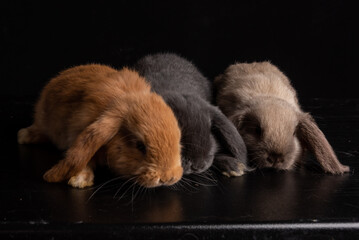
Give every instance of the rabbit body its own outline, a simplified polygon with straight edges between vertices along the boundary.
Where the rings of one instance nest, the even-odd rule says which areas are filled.
[[[223,114],[218,108],[210,104],[212,100],[212,93],[211,82],[203,76],[195,66],[185,59],[174,54],[157,54],[145,56],[135,64],[134,68],[150,83],[152,90],[162,96],[166,102],[172,109],[178,120],[181,130],[181,137],[182,153],[181,151],[182,164],[185,174],[194,173],[200,173],[205,171],[214,163],[226,176],[237,176],[242,175],[247,168],[246,161],[246,149],[243,141],[233,125]]]
[[[144,186],[151,187],[162,185],[170,185],[180,180],[183,171],[180,159],[180,132],[178,123],[172,111],[160,96],[150,91],[150,86],[135,72],[126,68],[119,71],[107,66],[95,64],[76,66],[61,72],[45,86],[35,107],[34,125],[20,130],[18,134],[18,140],[20,144],[51,141],[60,149],[67,149],[66,157],[44,175],[45,180],[49,182],[58,182],[69,179],[69,184],[75,187],[85,187],[93,184],[93,168],[96,164],[96,156],[100,155],[102,160],[116,173],[130,178],[134,177],[135,181]]]
[[[302,111],[297,99],[296,92],[290,83],[289,79],[275,66],[268,62],[255,62],[253,63],[240,63],[229,66],[224,73],[220,75],[215,79],[216,95],[216,101],[218,105],[224,113],[234,124],[242,136],[246,144],[251,164],[258,168],[269,167],[286,170],[291,169],[299,163],[304,149],[308,149],[313,152],[317,160],[326,173],[340,174],[349,171],[348,167],[341,164],[338,160],[333,150],[326,139],[324,135],[317,126],[313,118],[309,114]]]
[[[191,95],[196,96],[208,102],[212,101],[212,87],[210,81],[204,77],[192,63],[177,55],[167,53],[169,54],[158,54],[146,56],[138,61],[135,66],[135,69],[138,70],[141,75],[146,76],[146,79],[151,85],[152,90],[160,94],[169,93],[174,93],[182,95]]]

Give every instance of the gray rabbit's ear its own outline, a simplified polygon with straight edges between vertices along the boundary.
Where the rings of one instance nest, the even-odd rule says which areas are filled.
[[[230,171],[242,172],[250,169],[247,165],[247,150],[244,142],[242,138],[237,130],[233,124],[218,108],[212,106],[211,110],[212,118],[212,131],[216,138],[222,149],[216,157],[215,161],[219,164],[226,169],[228,169],[229,165],[233,166],[234,165],[238,168],[235,170],[232,166]],[[225,175],[236,176],[236,174],[227,171],[226,173],[223,172]]]
[[[322,131],[318,127],[311,115],[307,113],[299,115],[299,122],[297,128],[297,135],[302,144],[306,147],[312,152],[324,171],[334,174],[342,174],[349,171],[349,167],[341,164],[337,158],[333,150]]]
[[[179,94],[174,93],[170,93],[168,94],[161,94],[162,97],[168,106],[171,108],[175,115],[178,120],[181,113],[181,112],[185,111],[187,103],[186,99],[181,95]]]

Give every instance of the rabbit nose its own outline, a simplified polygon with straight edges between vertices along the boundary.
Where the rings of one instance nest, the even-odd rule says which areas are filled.
[[[188,172],[192,170],[192,166],[191,162],[185,161],[187,162],[183,161],[182,163],[182,167],[184,171],[184,172],[188,173],[192,173],[190,172]]]
[[[267,158],[267,162],[272,163],[270,164],[275,164],[283,162],[284,159],[283,158],[281,154],[275,153],[270,153]]]
[[[159,179],[159,183],[162,185],[170,184],[176,179],[173,177],[169,178],[161,178]]]
[[[202,159],[197,159],[196,163],[191,165],[191,168],[192,172],[196,173],[200,173],[203,172],[209,168],[212,162],[206,160],[205,162],[204,159],[200,158]]]
[[[191,168],[193,172],[197,172],[203,169],[204,168],[204,164],[199,164],[195,165],[192,165]]]

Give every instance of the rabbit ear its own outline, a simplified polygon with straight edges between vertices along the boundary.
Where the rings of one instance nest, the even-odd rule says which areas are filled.
[[[231,156],[226,156],[225,158],[223,154],[219,154],[216,158],[221,159],[225,159],[225,161],[220,161],[225,165],[231,165],[236,164],[238,169],[239,164],[242,170],[250,170],[247,166],[247,150],[244,142],[242,138],[237,130],[233,124],[218,108],[212,107],[212,131],[216,137],[217,140],[222,148],[224,147],[229,152]],[[229,157],[230,157],[232,162],[228,161]],[[221,166],[227,168],[229,166]]]
[[[102,146],[112,139],[114,135],[118,132],[123,118],[117,114],[112,114],[111,112],[107,112],[101,116],[94,122],[84,129],[78,136],[72,145],[66,153],[66,157],[53,167],[44,174],[44,179],[49,182],[60,182],[69,178],[73,176],[86,167],[88,163],[94,155],[99,149]]]
[[[311,115],[307,113],[305,113],[300,116],[300,119],[297,128],[297,135],[300,140],[315,156],[317,160],[325,172],[328,172],[334,174],[341,174],[350,170],[348,166],[342,165],[338,160],[332,148],[325,137],[323,133],[318,127]]]

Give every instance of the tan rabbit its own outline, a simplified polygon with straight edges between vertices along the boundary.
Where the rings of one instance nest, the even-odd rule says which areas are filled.
[[[232,65],[227,68],[224,73],[215,79],[216,95],[216,100],[218,105],[224,113],[235,125],[243,138],[248,150],[249,160],[253,165],[260,168],[269,167],[286,170],[291,169],[298,163],[304,149],[309,149],[315,156],[317,160],[325,172],[336,174],[341,174],[349,171],[349,167],[341,164],[338,160],[332,148],[310,114],[302,111],[297,99],[296,93],[287,77],[275,66],[268,62],[255,62],[253,63],[241,63]]]
[[[134,181],[145,187],[153,187],[163,185],[172,185],[181,179],[183,172],[180,157],[180,130],[176,119],[172,111],[160,96],[150,91],[150,87],[138,73],[125,68],[119,71],[104,65],[91,64],[74,67],[62,72],[48,83],[43,90],[35,108],[35,117],[33,125],[18,132],[18,142],[22,144],[52,141],[59,149],[67,149],[66,157],[44,174],[44,179],[49,182],[59,182],[67,180],[70,185],[81,188],[93,185],[93,166],[103,161],[117,174],[130,178],[134,177]]]

